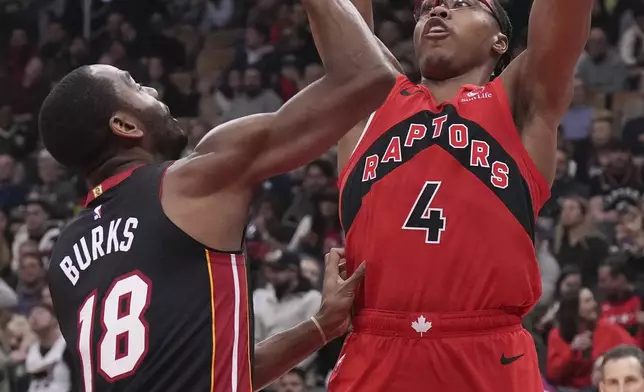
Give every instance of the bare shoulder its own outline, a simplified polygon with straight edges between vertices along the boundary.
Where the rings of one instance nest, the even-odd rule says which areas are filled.
[[[210,131],[190,155],[177,161],[168,168],[164,177],[160,196],[164,212],[171,221],[191,237],[209,247],[226,251],[240,251],[242,241],[241,237],[245,226],[248,208],[252,199],[253,188],[240,179],[256,152],[255,150],[261,141],[260,121],[270,121],[270,115],[266,115],[227,123]]]

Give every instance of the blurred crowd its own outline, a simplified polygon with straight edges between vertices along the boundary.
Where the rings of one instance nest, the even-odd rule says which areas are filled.
[[[61,167],[41,145],[37,131],[37,117],[40,105],[53,85],[73,68],[92,63],[110,64],[129,71],[138,82],[154,87],[190,136],[187,155],[207,131],[221,123],[248,115],[273,111],[325,73],[308,28],[306,13],[297,0],[93,0],[91,13],[84,13],[81,0],[0,0],[0,121],[0,392],[77,392],[68,350],[59,332],[45,280],[49,254],[61,228],[81,206],[87,190],[82,177]],[[585,53],[578,62],[573,102],[560,127],[557,157],[557,174],[550,199],[540,213],[536,243],[544,291],[543,299],[523,321],[535,340],[546,389],[564,391],[596,391],[603,354],[622,343],[644,348],[644,82],[644,0],[595,0],[592,29]],[[256,342],[290,327],[314,314],[320,305],[324,255],[330,248],[344,245],[338,214],[335,157],[333,150],[304,167],[265,182],[250,213],[246,237],[248,259],[251,267],[255,315]],[[411,80],[419,81],[411,39],[414,24],[412,0],[374,0],[377,35],[400,61]],[[336,360],[342,343],[338,340],[327,345],[268,389],[277,392],[299,392],[324,390],[325,381]],[[530,1],[501,0],[511,17],[516,35],[511,49],[515,55],[524,49]]]

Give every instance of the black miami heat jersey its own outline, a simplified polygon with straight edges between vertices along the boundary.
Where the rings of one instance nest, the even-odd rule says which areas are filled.
[[[251,317],[245,260],[242,254],[225,253],[206,248],[175,226],[163,212],[160,200],[162,178],[169,163],[145,165],[114,176],[95,188],[89,196],[87,206],[63,231],[54,248],[48,277],[51,293],[64,337],[75,358],[84,392],[206,392],[251,391]],[[214,216],[203,219],[218,219]]]

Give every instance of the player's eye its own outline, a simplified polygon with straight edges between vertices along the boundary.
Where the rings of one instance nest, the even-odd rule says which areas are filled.
[[[471,6],[471,4],[464,0],[457,0],[453,2],[452,9],[457,8],[462,8]]]

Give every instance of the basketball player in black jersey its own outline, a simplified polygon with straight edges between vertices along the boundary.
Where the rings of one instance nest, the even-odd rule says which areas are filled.
[[[338,273],[339,250],[328,256],[321,309],[316,316],[259,344],[252,352],[252,307],[248,300],[246,270],[241,248],[248,211],[254,188],[270,176],[296,168],[325,152],[356,122],[378,107],[394,84],[395,76],[368,28],[349,0],[302,0],[306,10],[321,32],[316,45],[330,49],[323,52],[326,75],[287,102],[278,112],[252,116],[223,124],[206,135],[189,157],[174,161],[186,145],[186,137],[154,90],[137,84],[128,73],[109,66],[95,65],[76,69],[57,84],[45,101],[40,112],[40,130],[45,146],[60,163],[83,172],[92,188],[85,209],[63,231],[53,251],[49,276],[50,290],[64,337],[76,356],[85,391],[197,392],[257,390],[272,381],[347,329],[354,288],[364,274],[364,267],[344,281]]]

